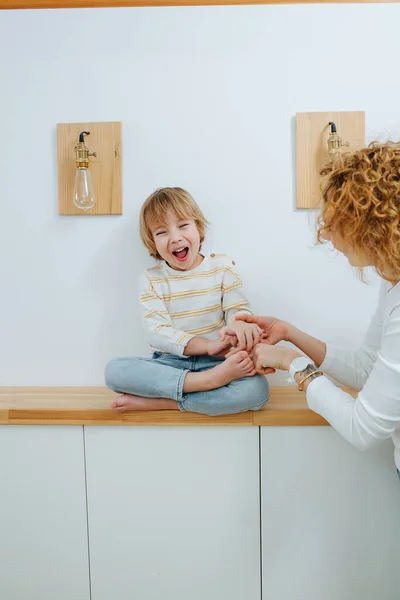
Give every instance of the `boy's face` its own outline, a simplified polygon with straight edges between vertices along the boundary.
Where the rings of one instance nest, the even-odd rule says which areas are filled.
[[[168,263],[171,268],[184,271],[195,268],[203,260],[199,253],[200,247],[200,236],[194,219],[181,219],[171,209],[166,216],[165,222],[161,223],[151,223],[150,227],[157,250],[160,256]]]

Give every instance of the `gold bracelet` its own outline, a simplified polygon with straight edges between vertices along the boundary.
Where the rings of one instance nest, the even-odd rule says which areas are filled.
[[[310,373],[299,382],[298,386],[298,390],[300,391],[304,391],[302,387],[301,387],[304,382],[311,377],[315,375],[318,376],[322,376],[325,374],[320,370],[316,370]]]

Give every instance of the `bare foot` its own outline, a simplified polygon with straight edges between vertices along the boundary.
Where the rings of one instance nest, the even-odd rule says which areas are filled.
[[[255,375],[256,373],[253,362],[246,351],[240,351],[226,359],[226,360],[209,371],[207,372],[212,378],[213,387],[215,388],[224,386],[233,381],[241,378]]]
[[[179,410],[176,401],[171,399],[157,398],[149,398],[126,394],[121,394],[114,399],[111,404],[111,408],[116,412],[137,411],[162,410]]]

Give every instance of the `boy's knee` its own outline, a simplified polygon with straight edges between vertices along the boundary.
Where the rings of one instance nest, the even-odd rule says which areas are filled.
[[[262,407],[268,402],[270,390],[269,389],[269,385],[266,377],[261,375],[256,375],[248,379],[249,384],[246,390],[246,396],[248,400],[249,406],[249,410],[255,410]]]
[[[137,375],[141,368],[141,359],[134,357],[119,357],[109,361],[105,368],[105,382],[107,387],[112,390],[118,392],[122,392],[126,391],[126,386],[131,387],[131,383],[132,377]]]
[[[109,361],[105,368],[105,383],[108,388],[114,391],[118,391],[118,380],[120,379],[119,375],[120,371],[120,359],[116,358],[118,359],[113,359]]]
[[[233,385],[229,386],[230,396],[228,405],[233,409],[229,412],[243,412],[251,410],[257,410],[263,407],[267,402],[269,398],[269,385],[266,377],[259,375],[245,378],[233,383]]]

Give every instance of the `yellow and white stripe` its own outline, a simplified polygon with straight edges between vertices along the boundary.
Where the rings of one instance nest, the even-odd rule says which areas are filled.
[[[184,281],[210,277],[219,273],[223,273],[228,272],[237,279],[240,279],[238,275],[228,266],[219,266],[219,267],[209,270],[203,272],[192,272],[177,275],[169,273],[162,277],[149,277],[151,284],[165,283],[169,281]],[[193,270],[197,271],[197,269]]]
[[[221,303],[210,306],[206,306],[201,308],[173,313],[169,313],[172,320],[179,319],[188,319],[189,317],[193,317],[212,312],[219,312],[221,307]]]
[[[244,294],[241,278],[233,268],[233,261],[224,255],[208,255],[196,269],[188,272],[176,272],[163,262],[145,272],[140,279],[140,303],[144,311],[144,319],[149,335],[150,346],[155,350],[183,355],[185,347],[192,337],[199,336],[209,339],[217,339],[219,329],[232,321],[237,312],[251,312],[248,301]]]

